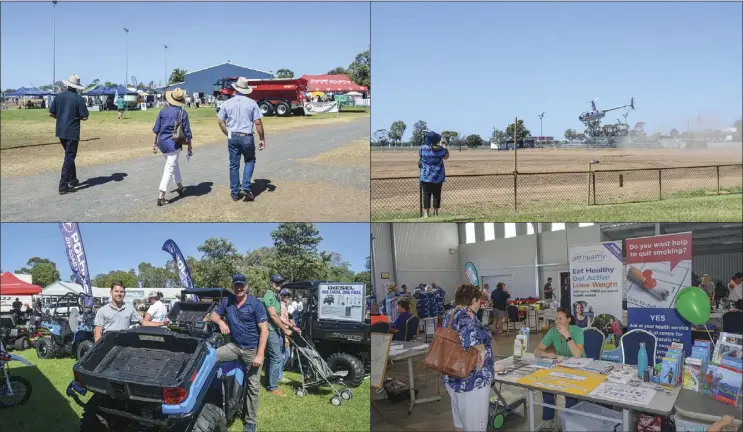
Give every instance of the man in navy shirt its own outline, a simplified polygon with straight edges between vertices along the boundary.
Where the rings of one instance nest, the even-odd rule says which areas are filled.
[[[260,301],[246,292],[246,277],[241,274],[236,274],[232,280],[232,287],[236,297],[225,297],[210,315],[209,319],[218,325],[222,334],[230,334],[231,342],[217,349],[217,358],[221,362],[241,359],[248,370],[246,383],[247,389],[244,410],[244,432],[255,432],[258,416],[258,408],[260,384],[260,369],[264,359],[264,354],[269,333],[266,309]],[[223,315],[227,317],[227,323],[222,319]]]
[[[80,184],[77,176],[75,162],[80,136],[80,122],[88,119],[89,114],[84,100],[77,91],[84,88],[80,83],[80,77],[73,74],[68,81],[63,81],[67,88],[64,92],[59,93],[53,100],[49,110],[50,116],[56,120],[56,135],[60,140],[65,152],[65,156],[61,172],[61,178],[59,184],[59,194],[64,194],[75,191],[74,187]]]
[[[412,313],[410,311],[409,302],[406,300],[399,300],[397,310],[398,314],[397,318],[391,327],[389,331],[393,333],[393,340],[400,341],[404,341],[406,337],[406,325],[408,320],[412,317]]]

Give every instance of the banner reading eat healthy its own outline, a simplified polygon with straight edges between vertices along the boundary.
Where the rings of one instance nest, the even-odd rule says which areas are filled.
[[[644,329],[658,337],[658,348],[656,354],[656,362],[660,361],[672,342],[682,342],[688,356],[691,349],[691,329],[689,323],[682,319],[675,309],[674,304],[677,294],[691,283],[692,233],[683,233],[631,239],[626,239],[626,257],[628,324],[629,329]]]
[[[571,295],[573,313],[577,315],[581,312],[591,321],[600,314],[607,314],[618,320],[622,320],[622,295],[623,277],[622,246],[621,242],[606,242],[595,244],[571,246],[569,250],[570,265]],[[582,325],[580,320],[577,325]],[[586,326],[591,326],[588,321]]]

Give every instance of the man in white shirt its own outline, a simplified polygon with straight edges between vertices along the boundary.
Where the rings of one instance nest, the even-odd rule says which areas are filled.
[[[149,300],[152,304],[147,311],[144,317],[145,322],[159,323],[160,326],[166,326],[170,322],[167,317],[167,309],[165,305],[160,301],[159,294],[155,291],[150,291],[148,295]]]
[[[729,292],[728,299],[732,301],[737,301],[743,299],[743,272],[739,272],[734,275],[729,284]]]

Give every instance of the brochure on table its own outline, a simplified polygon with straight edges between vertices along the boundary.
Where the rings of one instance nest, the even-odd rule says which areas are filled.
[[[319,285],[318,320],[337,320],[344,321],[363,322],[364,318],[365,283],[325,283]]]
[[[672,342],[683,343],[686,357],[691,353],[691,326],[676,311],[674,305],[677,294],[684,288],[691,285],[692,232],[629,239],[625,240],[626,248],[626,278],[624,286],[627,294],[628,322],[628,330],[643,329],[657,336],[656,363],[660,363]]]

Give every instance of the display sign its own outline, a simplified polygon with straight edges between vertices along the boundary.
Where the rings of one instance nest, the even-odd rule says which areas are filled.
[[[683,233],[631,239],[626,239],[626,285],[629,329],[643,329],[655,335],[658,340],[656,362],[660,362],[672,342],[683,342],[687,357],[691,350],[691,327],[677,312],[674,307],[675,298],[681,290],[691,284],[692,233]]]
[[[569,257],[571,300],[571,307],[578,326],[583,328],[593,326],[601,330],[610,329],[614,320],[622,320],[622,298],[623,276],[622,247],[621,242],[606,242],[594,244],[569,246]],[[594,320],[601,315],[608,315],[597,322],[597,326],[592,325]]]
[[[360,322],[364,321],[364,314],[365,284],[361,283],[327,283],[319,285],[318,310],[318,319]]]
[[[467,262],[465,266],[465,272],[472,285],[477,286],[479,286],[479,279],[478,275],[477,270],[473,263],[469,262]]]

